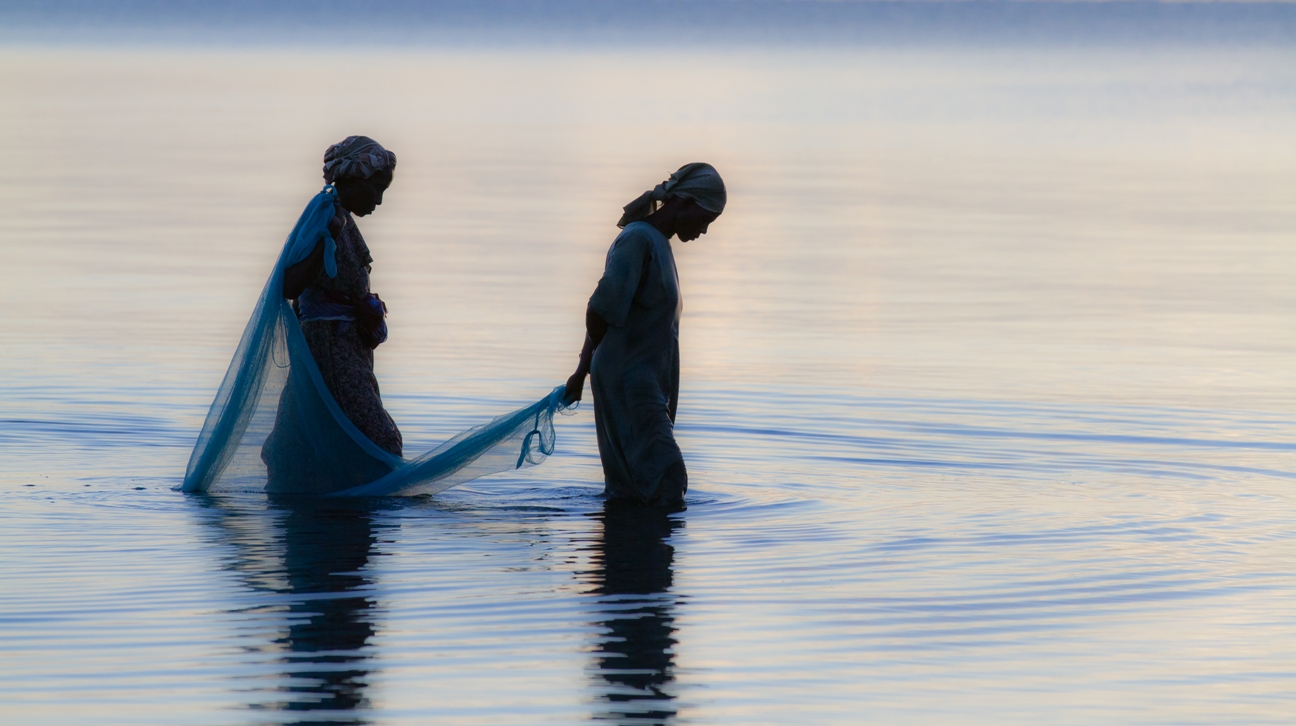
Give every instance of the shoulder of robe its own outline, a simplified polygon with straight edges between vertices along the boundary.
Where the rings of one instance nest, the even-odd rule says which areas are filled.
[[[639,221],[627,225],[618,236],[613,244],[613,249],[628,251],[637,248],[646,248],[650,251],[656,237],[660,235],[655,228],[645,222]]]
[[[626,237],[631,236],[648,238],[650,239],[659,234],[654,226],[644,221],[640,220],[628,224],[621,232],[619,237]]]

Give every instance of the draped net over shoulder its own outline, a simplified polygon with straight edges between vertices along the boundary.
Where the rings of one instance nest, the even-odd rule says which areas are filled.
[[[562,385],[535,402],[457,435],[434,449],[411,459],[391,453],[401,449],[396,425],[359,418],[369,437],[348,416],[356,406],[344,412],[312,353],[312,346],[290,303],[282,297],[284,270],[306,258],[322,239],[325,244],[325,268],[337,274],[360,253],[349,238],[338,245],[328,227],[338,212],[334,189],[327,187],[309,203],[295,226],[259,298],[193,450],[181,489],[187,492],[234,490],[265,490],[269,481],[263,447],[274,451],[266,458],[277,463],[274,491],[304,494],[351,496],[435,493],[476,477],[538,464],[554,450],[553,415],[564,408]],[[326,364],[325,368],[351,365],[344,362]],[[373,396],[377,401],[377,383],[373,382]],[[273,430],[274,441],[265,447]]]

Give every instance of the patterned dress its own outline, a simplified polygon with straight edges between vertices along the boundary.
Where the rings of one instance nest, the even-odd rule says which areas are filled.
[[[402,436],[390,415],[384,409],[373,368],[374,360],[373,349],[361,339],[354,323],[347,321],[308,321],[301,324],[302,331],[327,387],[347,417],[359,430],[379,447],[397,456],[402,454]],[[336,277],[329,278],[322,264],[306,287],[355,301],[362,300],[369,292],[369,276],[372,260],[366,244],[350,213],[340,207],[328,228],[336,243]]]

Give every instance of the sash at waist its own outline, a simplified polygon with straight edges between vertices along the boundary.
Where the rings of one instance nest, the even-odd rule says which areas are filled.
[[[299,322],[324,321],[334,321],[335,331],[341,333],[353,323],[362,340],[372,349],[387,340],[386,305],[375,295],[370,293],[357,303],[342,295],[318,289],[306,288],[297,299],[296,310]]]
[[[300,322],[319,321],[356,321],[355,306],[344,299],[326,292],[307,287],[300,295],[297,300],[297,313]]]

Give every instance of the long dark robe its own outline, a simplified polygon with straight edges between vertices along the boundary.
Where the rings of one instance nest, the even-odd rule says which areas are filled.
[[[628,498],[653,505],[673,505],[681,502],[688,483],[682,455],[673,435],[679,388],[679,356],[678,327],[682,306],[677,271],[669,242],[657,229],[642,221],[627,225],[608,252],[604,273],[588,305],[609,323],[608,331],[595,351],[590,369],[598,442],[605,478],[606,494],[612,498]]]

